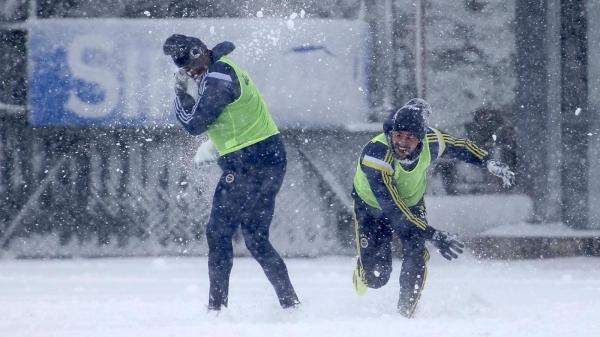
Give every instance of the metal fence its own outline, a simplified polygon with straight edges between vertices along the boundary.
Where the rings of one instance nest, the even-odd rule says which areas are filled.
[[[0,119],[0,254],[21,257],[42,257],[162,255],[198,255],[207,253],[204,230],[209,213],[212,194],[220,173],[216,165],[200,171],[193,167],[192,158],[201,139],[187,135],[181,128],[31,128],[22,115],[4,115]],[[328,254],[347,254],[353,252],[353,226],[349,196],[357,159],[362,147],[375,133],[334,130],[293,131],[284,129],[283,135],[288,153],[288,171],[278,198],[271,233],[274,246],[288,256],[314,256]],[[501,188],[475,169],[445,162],[434,167],[429,182],[428,194],[497,193]],[[248,254],[238,235],[235,246],[235,254]]]
[[[104,256],[178,254],[205,254],[204,228],[210,208],[212,192],[221,171],[216,166],[202,171],[194,169],[191,160],[200,139],[191,137],[178,127],[154,129],[31,128],[21,116],[3,116],[0,128],[0,252],[21,257]],[[365,133],[284,131],[288,155],[288,171],[280,194],[271,233],[274,244],[286,255],[309,256],[347,251],[351,247],[352,236],[349,205],[349,195],[356,158],[362,144],[371,136]],[[245,254],[244,244],[238,243],[235,250],[239,254]]]

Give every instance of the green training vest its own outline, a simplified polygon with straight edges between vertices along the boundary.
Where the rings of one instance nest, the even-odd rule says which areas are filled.
[[[393,159],[393,183],[396,187],[400,198],[406,206],[410,207],[416,205],[421,199],[424,196],[427,184],[427,176],[426,171],[431,162],[431,158],[429,146],[426,136],[423,142],[423,148],[418,160],[416,167],[410,171],[404,170],[396,158]],[[360,159],[359,160],[354,180],[354,188],[361,199],[374,208],[381,209],[381,208],[369,184],[366,174],[362,171]],[[379,142],[388,145],[385,135],[382,133],[370,141],[373,142]],[[390,170],[386,167],[382,166],[377,168],[383,171]]]
[[[236,151],[261,141],[269,137],[279,133],[279,131],[272,118],[267,108],[266,104],[259,91],[247,73],[239,68],[228,57],[221,57],[218,62],[222,62],[227,64],[233,68],[239,80],[241,88],[241,95],[237,100],[231,103],[224,109],[215,122],[210,125],[207,130],[207,135],[215,145],[218,151],[220,156]]]

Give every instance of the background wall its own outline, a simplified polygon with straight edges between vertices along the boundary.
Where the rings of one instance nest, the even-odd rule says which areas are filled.
[[[208,195],[217,171],[199,172],[191,169],[190,159],[201,139],[186,136],[168,113],[172,67],[160,50],[160,41],[174,31],[204,37],[209,46],[228,38],[238,45],[232,57],[249,71],[260,88],[284,134],[290,157],[290,170],[280,197],[272,232],[277,246],[290,256],[351,253],[353,249],[348,195],[357,157],[363,144],[379,131],[381,118],[414,95],[415,6],[406,1],[290,1],[274,4],[269,1],[238,2],[208,1],[121,1],[55,0],[40,2],[30,10],[28,1],[16,1],[2,7],[0,57],[8,67],[1,68],[0,93],[0,175],[1,241],[4,253],[22,256],[141,254],[204,254],[203,228],[208,210]],[[460,136],[467,136],[513,166],[516,161],[514,137],[515,45],[515,1],[431,1],[425,2],[425,42],[426,97],[433,105],[432,125]],[[521,194],[524,190],[502,190],[496,179],[470,166],[444,162],[432,168],[428,192],[430,217],[437,225],[472,235],[507,222],[520,222],[531,214],[531,200]],[[107,99],[105,87],[116,92],[112,108],[95,112],[103,116],[86,116],[63,108],[72,96],[90,108]],[[73,52],[74,39],[80,39],[79,52]],[[93,73],[103,66],[110,76]],[[69,66],[69,54],[79,65]],[[103,38],[84,37],[92,33]],[[245,253],[239,243],[236,252]],[[492,209],[500,215],[485,214]]]

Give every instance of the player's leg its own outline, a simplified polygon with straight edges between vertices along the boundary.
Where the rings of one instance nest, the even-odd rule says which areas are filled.
[[[261,266],[265,274],[275,290],[282,307],[286,308],[295,306],[300,303],[290,280],[287,268],[282,258],[274,248],[269,239],[269,230],[274,213],[276,196],[282,185],[287,166],[285,154],[274,161],[267,161],[256,165],[253,169],[256,190],[251,194],[251,198],[255,202],[244,217],[241,225],[246,247]]]
[[[363,294],[366,290],[358,281],[370,288],[379,288],[388,283],[392,270],[392,255],[391,248],[392,232],[387,220],[380,216],[379,210],[373,208],[359,201],[354,201],[354,211],[357,251],[358,255],[357,268],[355,272],[355,290],[359,295]]]
[[[425,240],[419,237],[400,241],[402,242],[403,260],[399,281],[400,285],[400,292],[398,306],[398,310],[403,316],[412,317],[424,287],[427,275],[427,271],[426,264],[429,259],[429,253],[425,247]]]
[[[398,305],[398,312],[406,317],[412,317],[424,287],[427,275],[427,271],[426,264],[429,259],[429,253],[425,246],[425,240],[422,236],[419,229],[414,226],[407,227],[412,224],[406,224],[405,228],[410,228],[404,231],[399,231],[399,237],[402,245],[403,261],[399,279],[400,287],[400,291]],[[417,207],[410,210],[419,216],[426,222],[426,215],[424,211]]]
[[[220,310],[222,306],[228,306],[228,295],[230,274],[233,264],[233,255],[232,238],[239,222],[236,218],[236,189],[231,186],[231,171],[224,171],[216,188],[213,199],[211,212],[206,231],[206,237],[209,250],[208,255],[208,265],[210,286],[209,289],[209,310]]]

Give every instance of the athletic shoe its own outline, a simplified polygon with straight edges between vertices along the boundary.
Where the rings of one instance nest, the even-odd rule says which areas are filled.
[[[353,284],[355,293],[359,296],[363,296],[366,292],[368,288],[367,287],[366,278],[365,280],[364,273],[359,266],[357,266],[354,271],[353,278]]]

